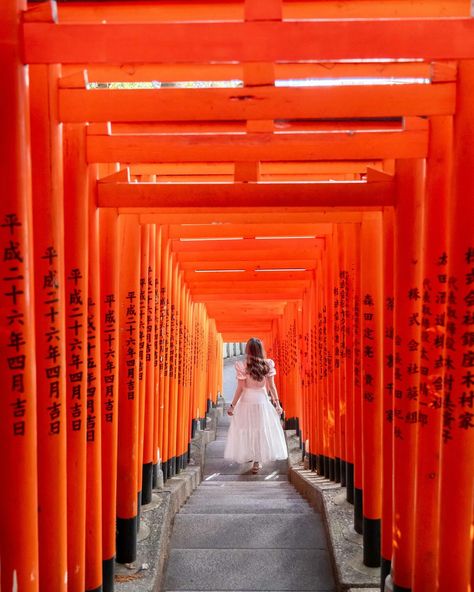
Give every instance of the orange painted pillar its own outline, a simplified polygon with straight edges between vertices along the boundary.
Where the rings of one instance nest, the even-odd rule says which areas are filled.
[[[155,425],[154,418],[155,404],[155,299],[156,225],[149,225],[149,260],[147,272],[146,299],[145,348],[146,384],[144,422],[144,441],[142,475],[142,504],[147,504],[151,502],[152,498],[153,474],[153,466],[154,454],[153,449]]]
[[[341,365],[340,345],[341,337],[340,312],[340,296],[339,273],[340,269],[339,250],[340,248],[339,225],[335,224],[333,227],[333,237],[331,262],[333,283],[331,297],[333,309],[333,337],[332,350],[333,372],[334,423],[334,444],[335,448],[334,463],[334,479],[337,483],[341,481],[341,463],[342,453],[341,446],[342,442],[341,431],[341,375],[340,371]]]
[[[101,455],[102,451],[101,438],[101,371],[100,338],[101,325],[100,312],[100,285],[99,218],[98,210],[95,206],[95,192],[97,173],[93,168],[90,172],[89,205],[89,257],[87,336],[87,427],[86,431],[87,447],[86,521],[86,591],[95,592],[102,589],[102,486]]]
[[[322,322],[322,386],[321,409],[322,430],[323,444],[323,475],[330,479],[330,456],[329,433],[329,405],[328,401],[329,395],[329,348],[328,341],[329,337],[328,332],[328,289],[327,260],[327,251],[322,255],[321,270],[322,279],[321,284],[321,306],[320,306]]]
[[[324,375],[325,368],[324,359],[324,330],[325,332],[323,305],[324,305],[322,288],[323,280],[321,256],[319,256],[317,261],[316,274],[316,295],[315,299],[317,315],[317,349],[316,353],[317,359],[317,419],[316,423],[317,427],[318,456],[317,461],[317,470],[320,475],[325,475],[325,450],[324,427],[325,418],[324,417],[324,392],[325,388]]]
[[[141,242],[140,253],[140,279],[139,302],[139,338],[138,342],[139,364],[139,387],[138,391],[139,399],[138,404],[139,412],[138,435],[137,478],[138,520],[138,528],[140,523],[140,510],[142,503],[143,454],[144,448],[146,389],[147,385],[146,374],[147,369],[145,356],[146,340],[148,273],[150,254],[149,250],[150,236],[150,224],[145,224],[140,226],[140,238]]]
[[[347,271],[345,267],[344,238],[345,229],[343,225],[338,225],[338,240],[337,244],[338,266],[338,273],[336,279],[336,287],[338,291],[338,307],[337,311],[338,335],[338,342],[336,345],[335,357],[338,365],[337,373],[338,377],[339,399],[338,405],[339,409],[340,467],[338,476],[342,486],[346,486],[346,460],[347,456],[346,449],[347,445],[346,440],[346,415],[347,411],[346,394],[346,385],[347,381],[346,372],[346,354],[347,310]]]
[[[171,269],[172,269],[169,243],[164,237],[165,245],[166,245],[162,262],[161,300],[162,304],[162,331],[163,337],[162,374],[160,378],[161,396],[162,401],[160,406],[163,414],[163,428],[162,433],[163,441],[162,445],[163,473],[165,479],[169,478],[169,442],[170,420],[169,413],[170,395],[169,388],[170,384],[169,375],[170,343],[171,314],[170,287]]]
[[[383,342],[382,338],[383,320],[383,265],[382,212],[364,213],[361,229],[361,292],[362,314],[362,450],[363,456],[362,479],[363,501],[363,547],[364,564],[370,567],[378,567],[380,563],[380,542],[382,503],[382,432],[383,382]]]
[[[439,296],[446,291],[448,284],[447,228],[448,210],[451,194],[452,170],[452,117],[432,117],[430,121],[430,138],[427,168],[425,207],[424,258],[422,321],[418,426],[418,448],[415,509],[415,552],[412,585],[412,590],[436,589],[439,555],[439,495],[441,462],[442,404],[443,381],[451,375],[452,363],[451,352],[445,349],[447,335],[452,335],[452,321],[446,318],[448,300]]]
[[[162,479],[161,468],[160,429],[160,419],[162,415],[160,407],[161,396],[160,385],[160,370],[161,340],[160,333],[161,329],[160,302],[161,268],[161,247],[162,243],[161,236],[161,227],[157,225],[155,240],[155,272],[154,295],[155,314],[154,327],[154,408],[154,424],[153,447],[153,488],[158,485],[159,474]]]
[[[422,211],[424,191],[424,167],[421,161],[397,161],[396,175],[397,203],[395,210],[395,376],[394,399],[394,469],[393,544],[392,575],[394,585],[402,589],[411,590],[414,544],[414,510],[420,368],[421,343],[422,261],[421,255],[422,225]]]
[[[68,502],[68,592],[83,592],[85,588],[86,478],[87,445],[86,440],[87,420],[87,350],[88,256],[89,252],[88,235],[88,208],[89,196],[88,169],[85,160],[85,126],[81,124],[66,124],[64,128],[64,208],[66,319],[66,373],[68,418],[67,422]]]
[[[176,436],[176,472],[178,472],[183,468],[182,463],[183,463],[181,446],[183,414],[183,394],[181,382],[181,368],[183,341],[183,309],[185,297],[184,286],[183,273],[177,265],[177,284],[178,288],[176,309],[177,313],[176,331],[177,335],[177,342],[175,362],[175,374],[176,388],[175,386],[177,409]]]
[[[102,547],[103,569],[103,592],[114,592],[114,568],[116,548],[117,464],[118,410],[119,342],[118,321],[119,311],[117,306],[119,298],[118,233],[118,211],[111,208],[100,208],[99,213],[100,269],[101,371],[101,412],[102,450]]]
[[[170,276],[170,330],[169,353],[168,371],[169,383],[169,421],[168,444],[168,473],[169,477],[173,477],[176,473],[176,441],[177,419],[177,390],[176,371],[177,349],[179,341],[177,333],[179,292],[178,283],[178,272],[174,254],[171,255]]]
[[[355,228],[354,254],[355,262],[354,289],[354,308],[353,323],[354,345],[354,394],[353,398],[354,418],[354,529],[360,534],[362,534],[363,528],[363,461],[362,438],[362,353],[363,349],[362,342],[362,315],[361,292],[361,266],[360,249],[361,229],[359,223]]]
[[[456,327],[455,332],[447,325],[445,349],[452,361],[452,368],[447,368],[444,383],[442,469],[441,480],[439,570],[439,592],[447,592],[451,590],[469,591],[472,574],[473,554],[472,542],[473,532],[474,423],[474,339],[473,335],[474,317],[474,226],[472,212],[472,197],[474,193],[474,147],[472,141],[474,130],[474,116],[472,108],[472,98],[474,90],[474,60],[459,63],[456,114],[454,120],[454,177],[452,205],[449,218],[450,234],[448,260],[449,278],[447,289],[447,317]]]
[[[391,569],[393,523],[392,515],[393,497],[392,489],[393,483],[393,406],[394,384],[394,356],[395,352],[394,329],[394,211],[392,206],[383,209],[383,257],[384,273],[383,277],[384,287],[384,307],[383,314],[384,320],[383,353],[384,364],[383,369],[383,408],[382,441],[383,453],[382,480],[382,514],[381,537],[381,589],[383,590],[385,580]]]
[[[137,215],[119,215],[119,222],[119,304],[119,387],[117,481],[117,517],[116,558],[119,563],[130,563],[136,559],[138,511],[137,505],[138,471],[139,373],[138,359],[139,353],[140,283],[140,228]]]
[[[0,489],[0,552],[1,562],[0,589],[38,592],[37,460],[36,455],[37,449],[34,316],[33,309],[31,179],[29,164],[29,148],[26,68],[22,66],[20,56],[19,29],[20,10],[26,8],[26,2],[5,2],[0,5],[0,33],[2,40],[0,51],[0,64],[2,75],[2,107],[0,111],[0,124],[3,137],[0,146],[3,197],[0,201],[0,235],[2,251],[0,266],[0,280],[2,287],[0,294],[0,375],[2,382],[2,395],[0,399],[0,448],[2,456],[2,471],[9,483]]]
[[[29,74],[30,82],[31,149],[32,162],[35,275],[35,298],[38,449],[38,503],[42,511],[38,514],[40,590],[47,592],[52,589],[65,592],[67,588],[67,495],[65,374],[64,259],[63,182],[62,140],[57,117],[57,83],[60,72],[59,66],[31,66]]]
[[[350,503],[354,503],[354,296],[355,260],[353,246],[355,242],[355,229],[353,224],[349,224],[344,226],[343,236],[345,277],[346,291],[345,342],[345,378],[346,400],[345,428],[346,438],[346,498]]]

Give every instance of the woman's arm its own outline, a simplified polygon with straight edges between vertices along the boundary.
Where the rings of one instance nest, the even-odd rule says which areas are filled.
[[[233,415],[233,412],[236,405],[241,396],[242,393],[245,386],[245,379],[243,380],[238,380],[238,383],[232,402],[229,407],[228,411],[228,415]]]
[[[281,413],[282,409],[279,401],[277,389],[274,380],[274,376],[269,376],[271,377],[267,377],[268,390],[269,390],[272,401],[274,404],[278,412]]]

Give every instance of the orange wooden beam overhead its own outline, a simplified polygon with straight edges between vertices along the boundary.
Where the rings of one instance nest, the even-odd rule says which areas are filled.
[[[456,63],[438,62],[351,63],[305,63],[274,63],[275,80],[315,78],[320,79],[341,78],[423,78],[438,82],[454,80],[456,76]],[[168,82],[193,81],[244,80],[243,63],[209,64],[171,64],[124,64],[119,66],[90,64],[76,64],[63,67],[62,73],[64,77],[86,69],[89,82],[149,82],[153,81]]]
[[[191,207],[196,204],[202,207],[217,207],[231,204],[236,207],[252,205],[273,206],[309,206],[332,207],[377,207],[394,205],[394,182],[384,182],[364,183],[360,182],[334,183],[306,183],[288,184],[282,183],[196,184],[161,184],[125,183],[117,182],[107,183],[99,182],[98,187],[98,205],[105,207],[141,207],[145,208],[165,206]]]
[[[220,301],[224,298],[237,302],[242,300],[247,301],[250,297],[253,301],[268,300],[269,296],[268,287],[264,292],[254,291],[250,289],[246,291],[238,291],[229,289],[224,292],[201,292],[198,290],[192,292],[192,300],[197,303],[201,302],[203,303],[215,301]],[[273,301],[297,301],[301,299],[303,295],[303,289],[287,287],[287,290],[276,289],[272,290]]]
[[[142,163],[179,162],[201,162],[207,160],[224,162],[245,161],[309,161],[332,160],[366,160],[392,158],[423,158],[427,156],[428,142],[428,127],[424,129],[410,129],[402,131],[366,131],[346,133],[327,132],[287,134],[226,134],[204,135],[131,135],[89,135],[87,139],[87,161],[92,162],[138,162]],[[396,91],[392,91],[396,97]]]
[[[297,223],[299,224],[283,223],[279,224],[271,223],[267,223],[264,219],[259,223],[250,219],[244,224],[201,224],[185,225],[181,224],[171,225],[168,228],[168,237],[171,239],[192,239],[213,238],[236,237],[247,238],[284,236],[289,237],[309,236],[313,237],[326,235],[332,233],[333,225],[329,223],[311,224]]]
[[[220,20],[242,20],[244,16],[244,3],[240,0],[227,0],[223,2],[176,2],[168,1],[153,3],[140,1],[134,2],[110,2],[92,3],[72,2],[60,3],[58,7],[60,21],[101,21],[105,18],[108,22],[135,20],[150,21],[155,20],[164,21],[187,20],[199,21]],[[362,0],[304,0],[296,1],[282,2],[282,15],[284,19],[325,18],[364,18],[469,16],[469,0],[421,0],[413,1],[386,0],[382,2]]]
[[[300,161],[291,161],[260,162],[260,170],[262,176],[280,173],[285,174],[325,174],[352,173],[357,174],[366,173],[368,167],[377,167],[382,168],[382,160],[370,160],[320,161],[316,162]],[[200,161],[191,163],[183,162],[161,163],[143,163],[130,165],[130,174],[135,175],[188,175],[195,174],[206,175],[213,174],[234,175],[235,162],[206,162]]]
[[[260,322],[256,321],[244,323],[240,326],[236,323],[230,323],[217,320],[216,323],[216,327],[218,332],[229,333],[233,331],[241,333],[242,332],[247,332],[255,334],[260,334],[263,332],[271,332],[272,328],[272,322],[270,321]]]
[[[261,259],[243,260],[241,259],[237,260],[230,255],[228,261],[223,261],[219,262],[213,261],[202,261],[197,258],[193,261],[185,262],[180,261],[180,267],[183,271],[202,270],[223,270],[231,268],[245,269],[249,271],[259,269],[284,269],[288,268],[308,269],[312,270],[316,268],[316,259],[287,258],[285,259]],[[298,253],[295,253],[295,257],[298,257]]]
[[[62,122],[178,121],[189,120],[252,120],[286,119],[376,117],[446,115],[453,114],[455,109],[455,83],[434,84],[407,84],[391,86],[346,86],[303,88],[279,88],[272,86],[256,88],[174,89],[131,89],[113,90],[59,89],[59,117]]]
[[[268,271],[260,272],[254,271],[222,272],[200,272],[192,270],[184,272],[184,278],[187,284],[191,288],[197,286],[203,287],[208,285],[212,286],[223,285],[235,286],[243,284],[262,285],[267,284],[267,289],[269,281],[277,287],[283,281],[283,285],[295,282],[302,286],[304,281],[311,280],[314,275],[313,271]],[[239,269],[231,267],[230,269]]]
[[[313,60],[372,59],[383,58],[465,59],[474,57],[474,21],[469,18],[415,18],[378,20],[364,19],[353,19],[281,22],[265,21],[258,22],[178,23],[88,23],[76,24],[23,23],[24,63],[117,63],[172,62],[177,63],[243,61],[259,61],[264,62]]]
[[[284,222],[295,223],[316,223],[339,222],[357,223],[361,221],[362,212],[357,210],[351,210],[347,208],[333,208],[329,210],[322,208],[295,208],[287,207],[276,209],[262,206],[257,208],[176,208],[159,208],[153,209],[153,213],[141,213],[140,218],[141,223],[170,224],[187,224],[205,223],[209,224],[234,223],[239,224],[264,218],[267,223],[280,223]],[[120,208],[119,213],[127,213],[140,214],[141,208],[136,207],[132,208]]]
[[[269,237],[262,240],[248,238],[234,241],[217,239],[200,241],[195,240],[187,241],[182,241],[176,240],[172,241],[172,250],[178,253],[178,257],[199,252],[199,256],[204,256],[204,253],[217,257],[219,252],[228,251],[237,254],[238,252],[238,257],[244,257],[246,252],[255,251],[260,253],[266,251],[270,252],[281,249],[288,254],[297,247],[299,254],[306,253],[309,257],[313,251],[308,250],[313,249],[317,254],[317,248],[324,247],[325,243],[324,238],[297,238]]]

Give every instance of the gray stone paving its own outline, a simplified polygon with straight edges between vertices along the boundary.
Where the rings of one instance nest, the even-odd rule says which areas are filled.
[[[207,445],[203,481],[175,518],[164,587],[165,592],[186,592],[211,591],[215,592],[284,591],[334,592],[335,588],[324,529],[320,517],[287,480],[287,462],[276,462],[264,467],[257,476],[250,473],[251,463],[241,465],[223,460],[224,444],[230,419],[226,416],[219,420],[216,440]],[[226,362],[224,374],[224,396],[227,402],[231,400],[235,386],[233,363]]]

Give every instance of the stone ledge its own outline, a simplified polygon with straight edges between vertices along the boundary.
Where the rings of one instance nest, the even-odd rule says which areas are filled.
[[[137,559],[133,564],[127,565],[116,564],[115,579],[115,592],[158,592],[162,587],[166,561],[174,516],[184,504],[202,480],[202,468],[204,459],[206,444],[215,439],[215,430],[200,430],[191,443],[191,460],[187,467],[175,476],[167,480],[162,489],[153,491],[152,503],[141,507],[141,517],[140,530],[138,534]],[[217,413],[217,410],[212,410],[211,414]]]
[[[330,555],[332,560],[337,590],[341,592],[346,592],[355,588],[358,592],[380,590],[380,569],[366,567],[363,563],[363,555],[362,536],[355,532],[353,528],[353,506],[346,501],[346,488],[323,477],[312,471],[305,469],[301,459],[301,451],[299,447],[299,439],[294,431],[286,430],[289,453],[289,480],[297,489],[321,514],[328,537]]]

